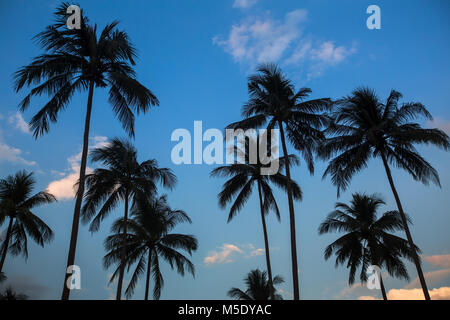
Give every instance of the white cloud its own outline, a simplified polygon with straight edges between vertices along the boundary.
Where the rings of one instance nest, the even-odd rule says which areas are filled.
[[[285,65],[289,65],[297,67],[304,65],[308,79],[320,76],[327,68],[343,62],[357,51],[356,42],[350,47],[338,45],[333,41],[328,40],[324,41],[314,40],[313,36],[303,36],[304,23],[307,19],[308,14],[307,10],[297,9],[286,14],[283,20],[275,20],[270,17],[247,17],[239,23],[232,25],[230,32],[226,39],[219,36],[213,37],[213,43],[221,47],[232,56],[236,62],[247,65],[253,68],[256,64],[268,62],[275,62]]]
[[[263,255],[265,254],[265,250],[261,248],[257,249],[256,249],[250,252],[250,256],[253,256],[251,257],[256,256]]]
[[[77,154],[68,158],[68,161],[70,166],[69,173],[60,179],[53,181],[49,184],[47,188],[49,192],[55,196],[59,200],[69,200],[74,198],[76,193],[76,189],[74,187],[77,182],[79,178],[80,168],[80,163],[82,154],[81,152]],[[90,139],[95,143],[89,148],[95,148],[105,146],[107,143],[107,138],[102,136],[96,136]],[[92,168],[86,167],[86,173],[88,174],[92,172]]]
[[[29,161],[23,158],[22,156],[22,152],[20,149],[9,146],[6,144],[2,142],[0,142],[0,161],[7,161],[9,162],[23,164],[28,166],[32,166],[36,165],[36,161]]]
[[[438,128],[450,135],[450,121],[447,120],[440,117],[435,117],[432,121],[428,121],[427,123],[427,127],[432,128]]]
[[[276,61],[280,59],[288,48],[292,45],[293,41],[299,38],[301,34],[301,30],[299,24],[306,19],[307,11],[302,9],[297,9],[286,14],[283,21],[279,21],[268,18],[264,19],[260,18],[252,18],[246,19],[239,24],[233,25],[227,39],[222,41],[219,36],[213,37],[213,43],[224,48],[225,51],[232,55],[235,61],[253,64],[258,63]]]
[[[259,1],[257,0],[235,0],[233,4],[233,8],[249,8],[256,4]]]
[[[30,128],[28,124],[23,118],[21,114],[22,113],[17,112],[16,114],[12,115],[8,118],[9,123],[13,125],[18,129],[24,133],[30,134]]]

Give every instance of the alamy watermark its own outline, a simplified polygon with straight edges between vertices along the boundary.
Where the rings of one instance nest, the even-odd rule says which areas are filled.
[[[194,121],[193,139],[190,131],[183,128],[176,129],[171,133],[171,142],[179,142],[172,148],[171,155],[171,159],[173,163],[177,165],[204,164],[210,165],[217,164],[229,164],[240,163],[261,164],[261,175],[273,175],[279,172],[279,129],[273,129],[269,130],[263,129],[258,130],[252,129],[245,130],[241,129],[225,129],[225,140],[221,130],[213,128],[208,129],[203,133],[203,128],[202,121]],[[237,145],[243,148],[247,148],[247,152],[239,152]],[[207,146],[203,147],[203,142],[208,142]]]
[[[75,289],[77,290],[81,290],[81,270],[79,266],[75,265],[72,265],[67,267],[66,274],[70,274],[67,278],[66,280],[66,284],[67,288],[71,290]]]

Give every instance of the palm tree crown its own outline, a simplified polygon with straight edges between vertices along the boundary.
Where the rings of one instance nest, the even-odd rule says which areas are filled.
[[[388,163],[405,170],[416,180],[427,184],[431,181],[440,186],[438,173],[427,161],[420,156],[414,145],[423,143],[437,146],[445,150],[449,150],[450,144],[449,138],[441,129],[424,129],[417,123],[409,122],[419,116],[424,116],[427,120],[432,120],[431,115],[421,103],[411,102],[399,106],[398,101],[402,96],[399,92],[392,90],[386,102],[382,102],[377,96],[374,91],[367,88],[358,88],[350,95],[338,101],[332,113],[333,123],[326,131],[331,136],[321,147],[319,153],[321,157],[327,159],[337,154],[330,162],[323,176],[331,175],[332,181],[338,188],[338,192],[347,188],[352,177],[363,168],[367,167],[367,162],[370,157],[384,157]]]
[[[150,275],[153,275],[154,285],[153,295],[154,299],[159,299],[164,282],[159,263],[160,259],[167,261],[172,268],[176,268],[181,275],[185,275],[185,269],[193,275],[195,268],[191,261],[178,250],[185,250],[190,256],[197,248],[197,239],[191,235],[179,234],[170,232],[180,223],[187,222],[191,224],[191,220],[183,210],[172,210],[168,204],[166,196],[154,197],[156,198],[147,197],[136,199],[131,212],[132,219],[128,221],[129,232],[127,236],[127,254],[125,262],[129,268],[137,262],[136,267],[126,291],[126,296],[131,298],[139,278],[146,272],[147,274],[145,294],[145,301],[148,297]],[[112,227],[112,233],[105,241],[105,247],[108,252],[104,258],[104,264],[106,268],[116,263],[120,263],[122,232],[124,225],[123,219],[118,219]],[[113,281],[120,267],[118,267],[110,281]]]
[[[282,300],[281,295],[274,293],[275,289],[274,286],[285,282],[281,276],[275,276],[273,279],[273,286],[269,285],[266,271],[263,272],[257,269],[250,272],[244,279],[247,289],[244,291],[238,288],[233,288],[228,291],[228,296],[235,299],[240,300],[258,300],[262,301],[267,300]]]
[[[32,174],[25,171],[21,171],[0,180],[0,225],[6,220],[10,220],[6,235],[1,247],[0,273],[1,271],[8,251],[15,255],[22,254],[28,258],[28,243],[27,236],[29,236],[38,244],[43,247],[45,243],[49,243],[53,237],[53,232],[32,210],[38,206],[56,201],[55,197],[50,193],[43,191],[33,194],[33,190],[36,182]]]
[[[157,188],[156,184],[161,182],[164,187],[172,188],[176,182],[176,178],[170,169],[164,168],[159,168],[156,160],[147,160],[142,162],[138,162],[136,148],[128,141],[123,139],[115,138],[104,146],[91,151],[91,161],[102,163],[106,168],[96,168],[93,173],[86,176],[86,182],[87,190],[85,196],[85,203],[82,210],[82,218],[85,223],[91,221],[90,227],[90,231],[97,231],[102,220],[123,200],[132,199],[137,195],[154,194]]]
[[[412,261],[412,254],[407,241],[390,233],[404,229],[398,211],[386,211],[381,217],[377,218],[377,211],[385,202],[377,195],[368,196],[364,194],[354,193],[350,205],[339,202],[335,205],[336,210],[330,213],[319,228],[319,234],[330,233],[334,231],[346,233],[327,247],[324,254],[325,259],[329,259],[334,252],[336,256],[336,266],[346,263],[349,273],[349,285],[354,284],[357,268],[362,267],[359,277],[362,282],[367,281],[367,269],[369,265],[377,265],[381,268],[386,268],[390,275],[408,280],[409,278],[406,267],[400,258],[406,258]]]
[[[48,132],[50,123],[57,121],[58,113],[66,108],[74,94],[80,90],[86,90],[91,86],[101,88],[109,87],[109,101],[114,112],[129,135],[134,137],[134,117],[133,112],[146,112],[151,105],[159,105],[158,99],[152,92],[136,80],[136,75],[133,69],[136,57],[136,51],[126,32],[117,29],[118,20],[106,25],[98,36],[97,31],[97,26],[90,25],[86,16],[82,15],[80,29],[66,29],[68,3],[64,3],[55,11],[56,23],[47,27],[44,31],[35,36],[36,41],[48,52],[33,59],[31,64],[23,67],[15,73],[15,90],[19,91],[25,86],[36,85],[20,104],[20,110],[25,111],[29,106],[32,97],[47,94],[53,98],[32,118],[30,125],[35,137]]]

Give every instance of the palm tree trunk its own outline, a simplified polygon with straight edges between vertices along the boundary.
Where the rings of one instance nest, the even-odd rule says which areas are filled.
[[[283,150],[283,154],[286,162],[285,169],[286,167],[287,187],[288,201],[289,207],[290,227],[291,249],[292,266],[293,286],[293,300],[299,300],[299,290],[298,271],[297,254],[296,241],[296,237],[295,218],[293,200],[291,186],[291,181],[289,160],[287,150],[284,132],[283,123],[279,120],[279,124],[282,146]]]
[[[92,80],[89,85],[88,101],[85,122],[83,145],[80,168],[78,190],[76,196],[76,201],[75,205],[69,249],[66,271],[69,266],[74,265],[75,259],[76,249],[78,234],[81,207],[85,188],[85,175],[88,153],[89,135],[92,106],[94,86],[94,82]],[[67,285],[67,281],[70,276],[71,275],[66,272],[63,287],[62,300],[69,300],[70,290]]]
[[[146,283],[145,292],[145,296],[144,300],[148,301],[149,291],[150,276],[151,270],[151,249],[149,249],[148,257],[147,268]]]
[[[384,285],[382,278],[382,276],[381,271],[379,277],[380,284],[380,288],[382,293],[383,299],[384,301],[388,300],[387,297]]]
[[[265,248],[265,252],[267,268],[268,275],[269,285],[274,290],[273,283],[271,266],[270,257],[269,244],[267,231],[264,213],[263,206],[261,187],[261,183],[258,179],[258,190],[260,206],[261,216],[263,229]],[[272,291],[271,293],[271,297],[273,300],[274,296],[274,291]]]
[[[385,156],[382,152],[381,155],[387,176],[400,214],[409,245],[412,251],[413,258],[418,274],[419,279],[421,284],[424,295],[426,300],[430,300],[430,296],[427,287],[426,283],[421,266],[419,258],[415,249],[415,247],[409,228],[406,216],[405,214],[396,189],[393,180],[389,166]]]
[[[3,250],[0,262],[0,273],[2,272],[4,263],[5,261],[9,245],[9,243],[12,231],[14,217],[10,217],[10,219],[7,231],[6,237],[4,243]]]
[[[121,296],[123,281],[124,274],[126,261],[127,248],[127,238],[126,240],[127,232],[128,207],[129,195],[127,189],[125,196],[125,202],[124,219],[123,240],[122,245],[121,264],[119,277],[118,282],[117,292],[116,296],[116,300],[121,300]]]

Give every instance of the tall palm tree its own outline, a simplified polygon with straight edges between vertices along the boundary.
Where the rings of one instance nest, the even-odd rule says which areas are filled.
[[[327,110],[331,101],[327,98],[304,101],[312,91],[308,88],[302,88],[296,91],[294,86],[276,65],[268,64],[258,67],[258,73],[249,77],[248,88],[250,99],[243,108],[242,113],[244,119],[228,126],[228,128],[240,128],[244,129],[261,127],[267,124],[267,129],[279,128],[284,158],[288,155],[287,146],[287,139],[301,153],[311,174],[314,172],[314,166],[313,155],[319,141],[323,139],[322,126],[328,122],[328,117],[320,112]],[[285,165],[287,181],[287,190],[289,210],[292,266],[294,300],[299,300],[298,268],[296,242],[296,234],[293,195],[289,158]]]
[[[5,238],[2,243],[1,247],[0,270],[1,275],[8,250],[14,255],[23,254],[26,258],[28,257],[27,236],[29,236],[38,244],[43,247],[45,243],[49,243],[53,237],[53,232],[32,210],[38,206],[56,201],[55,197],[51,194],[45,191],[32,194],[36,182],[32,174],[25,171],[19,171],[15,175],[11,175],[0,181],[0,225],[8,219],[8,225]]]
[[[414,102],[404,103],[399,107],[398,102],[402,96],[399,92],[392,90],[386,102],[381,101],[373,90],[366,88],[358,88],[349,96],[345,97],[337,102],[332,113],[333,122],[327,130],[330,136],[318,152],[323,159],[334,157],[330,162],[323,176],[331,175],[333,184],[337,186],[339,196],[340,190],[346,189],[354,175],[367,166],[368,159],[372,157],[381,159],[400,214],[407,239],[411,248],[415,247],[403,208],[393,180],[390,165],[406,170],[414,179],[426,184],[432,182],[440,186],[439,176],[436,170],[419,154],[414,145],[423,143],[434,145],[445,150],[450,149],[450,141],[448,136],[442,131],[438,129],[424,129],[418,123],[410,122],[419,116],[423,116],[429,120],[433,119],[422,103]],[[429,300],[430,298],[418,255],[413,250],[413,257],[425,298]]]
[[[146,195],[153,195],[156,191],[156,183],[161,182],[164,187],[172,188],[176,182],[176,178],[170,169],[164,168],[159,168],[156,160],[147,160],[142,162],[138,162],[136,149],[130,142],[122,139],[113,138],[106,146],[94,149],[91,153],[91,160],[94,162],[101,162],[106,168],[96,168],[93,173],[86,176],[86,184],[87,190],[85,196],[85,201],[82,211],[82,219],[84,223],[91,221],[89,229],[92,232],[98,231],[102,220],[109,215],[112,210],[118,206],[122,200],[124,203],[124,221],[122,239],[122,261],[126,258],[127,236],[127,225],[129,205],[129,201],[134,199],[137,196]],[[116,299],[121,300],[122,285],[125,265],[122,264],[118,281],[117,294]]]
[[[408,272],[401,258],[406,258],[413,262],[413,255],[407,241],[390,233],[404,228],[398,211],[386,211],[381,217],[377,219],[377,209],[385,203],[379,196],[354,193],[350,205],[339,202],[334,206],[336,210],[330,213],[319,228],[319,234],[330,233],[334,231],[346,233],[327,247],[324,254],[325,259],[329,259],[334,252],[336,256],[336,266],[346,263],[349,270],[349,286],[354,283],[357,269],[361,266],[360,278],[361,282],[367,282],[367,269],[370,264],[386,268],[389,275],[409,280]],[[383,299],[388,300],[381,274],[379,274],[380,287]],[[416,246],[415,250],[420,251]]]
[[[170,232],[180,223],[185,222],[191,223],[191,220],[183,210],[172,210],[168,204],[166,196],[160,197],[138,197],[134,203],[131,213],[132,218],[128,222],[129,231],[127,235],[127,256],[125,262],[129,268],[137,262],[136,267],[125,293],[127,298],[131,297],[140,276],[146,274],[145,295],[144,299],[148,300],[151,273],[155,282],[153,293],[154,299],[159,299],[164,282],[159,263],[161,259],[166,260],[172,268],[176,267],[179,274],[185,275],[185,269],[194,276],[194,264],[178,250],[185,250],[190,256],[197,248],[197,239],[191,235],[179,234]],[[105,241],[105,247],[108,252],[104,258],[105,269],[116,263],[120,264],[111,278],[112,282],[121,267],[122,229],[124,229],[124,219],[118,219],[112,227],[112,233]]]
[[[267,300],[282,300],[282,296],[274,293],[275,289],[274,286],[285,282],[281,276],[275,276],[273,279],[273,283],[271,286],[269,282],[268,283],[267,274],[265,271],[262,272],[258,269],[253,270],[244,278],[247,288],[245,292],[238,288],[233,288],[228,291],[228,296],[235,299],[240,300],[258,300],[262,301]]]
[[[269,243],[265,217],[269,210],[273,209],[279,221],[280,214],[270,183],[272,183],[287,191],[288,179],[278,171],[276,174],[268,175],[262,174],[263,167],[277,167],[283,168],[286,163],[285,158],[269,159],[270,163],[263,164],[260,158],[256,156],[256,161],[250,161],[251,157],[250,153],[254,151],[258,155],[260,154],[259,149],[264,148],[257,135],[257,138],[250,137],[234,146],[233,152],[236,152],[241,162],[219,167],[215,169],[211,172],[211,176],[220,176],[231,177],[225,183],[222,190],[218,196],[219,200],[219,204],[223,209],[229,202],[233,202],[227,219],[229,223],[243,207],[248,200],[252,192],[252,188],[255,184],[258,191],[261,218],[264,238],[266,262],[268,275],[269,284],[272,285],[273,280],[270,259]],[[293,181],[291,187],[294,198],[300,200],[302,195],[300,187]],[[298,159],[293,155],[288,155],[292,164],[298,163]],[[257,147],[252,150],[252,144]],[[277,165],[272,163],[277,161]]]
[[[82,13],[81,22],[81,28],[69,30],[66,27],[68,3],[63,3],[55,12],[56,23],[47,27],[44,31],[38,34],[35,38],[44,50],[48,52],[36,57],[30,65],[23,67],[15,73],[15,88],[17,92],[25,87],[36,85],[18,106],[22,112],[27,109],[33,96],[45,94],[51,96],[50,101],[31,119],[30,126],[36,138],[48,132],[50,123],[58,121],[58,114],[68,106],[72,97],[76,92],[88,90],[88,93],[79,179],[79,186],[75,203],[67,266],[74,265],[81,207],[85,184],[86,165],[88,153],[88,145],[94,88],[109,88],[109,102],[113,110],[126,132],[132,137],[134,136],[134,113],[147,112],[151,105],[159,105],[158,100],[152,92],[136,80],[136,75],[134,70],[136,51],[126,32],[116,29],[119,22],[115,21],[105,26],[99,36],[97,32],[97,26],[89,24],[88,20]],[[62,299],[67,300],[70,294],[70,290],[66,285],[67,278],[71,275],[66,274],[63,288]]]

